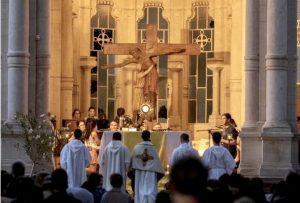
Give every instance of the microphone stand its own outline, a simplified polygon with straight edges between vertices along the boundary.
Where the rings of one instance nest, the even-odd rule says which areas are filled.
[[[210,136],[213,130],[214,131],[220,131],[220,127],[219,129],[217,125],[217,128],[206,129],[200,130],[196,130],[196,132],[200,132],[207,131],[208,133],[208,138],[209,144],[208,144],[210,148],[211,144],[210,145],[211,141],[211,136]]]

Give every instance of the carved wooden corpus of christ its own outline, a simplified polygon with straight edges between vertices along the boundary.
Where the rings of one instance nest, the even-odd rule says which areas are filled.
[[[145,76],[144,81],[143,97],[142,100],[150,104],[153,111],[152,116],[150,116],[150,120],[156,118],[157,102],[158,72],[156,67],[156,56],[163,55],[200,55],[200,46],[196,44],[172,44],[158,43],[157,32],[157,26],[152,24],[148,24],[147,27],[146,39],[146,43],[126,43],[104,44],[104,54],[127,55],[132,55],[132,51],[139,49],[140,51],[140,61],[135,63],[141,63],[142,71],[150,67],[149,63],[155,64],[155,67]],[[133,116],[137,110],[139,112],[140,107],[133,107]]]

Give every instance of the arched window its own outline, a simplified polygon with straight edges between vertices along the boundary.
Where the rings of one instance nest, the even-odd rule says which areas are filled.
[[[115,115],[113,109],[115,109],[115,80],[116,76],[115,73],[115,69],[100,69],[101,64],[107,64],[105,63],[114,64],[115,62],[115,55],[103,55],[103,44],[109,42],[114,42],[116,33],[115,26],[115,19],[111,16],[112,4],[113,3],[101,1],[97,6],[97,11],[96,15],[92,17],[91,22],[92,43],[91,52],[91,56],[97,56],[97,66],[91,70],[91,106],[93,106],[98,110],[102,109],[106,114],[109,120],[113,120]]]
[[[189,73],[189,112],[188,123],[204,123],[208,122],[208,117],[212,111],[212,88],[213,82],[212,71],[207,68],[206,64],[208,58],[213,57],[213,36],[214,32],[212,19],[209,18],[208,9],[208,3],[195,3],[193,9],[193,16],[189,22],[189,43],[194,43],[199,44],[202,53],[198,56],[190,56]]]

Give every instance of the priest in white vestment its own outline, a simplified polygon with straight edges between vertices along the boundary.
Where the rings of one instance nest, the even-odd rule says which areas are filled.
[[[80,129],[75,129],[74,134],[75,139],[71,140],[69,143],[64,146],[61,152],[60,158],[61,166],[64,170],[66,170],[68,177],[68,186],[71,187],[79,187],[87,180],[87,176],[85,168],[88,167],[89,164],[91,160],[90,154],[88,150],[81,140],[82,133]]]
[[[236,165],[235,161],[230,153],[226,148],[221,145],[220,144],[221,139],[222,135],[218,132],[214,132],[212,135],[214,145],[211,147],[205,150],[203,155],[202,158],[203,163],[208,169],[208,179],[210,180],[214,179],[218,180],[222,175],[226,173],[230,175],[231,175]]]
[[[183,133],[180,137],[181,145],[176,148],[173,150],[170,161],[170,165],[171,167],[178,161],[184,158],[192,157],[201,159],[200,158],[198,151],[193,148],[189,141],[189,135],[185,133]]]
[[[121,189],[124,193],[126,189],[126,176],[129,166],[131,157],[128,148],[124,145],[122,144],[121,140],[122,134],[119,132],[115,132],[113,135],[112,140],[105,148],[103,151],[102,155],[99,154],[99,158],[98,159],[100,167],[100,172],[103,176],[103,186],[106,190],[107,191],[111,191],[109,190],[113,189],[110,183],[110,176],[115,173],[118,173],[122,175],[124,184],[122,185]]]
[[[135,192],[134,202],[139,203],[154,203],[156,198],[157,192],[157,186],[158,176],[163,176],[164,172],[157,152],[154,145],[150,142],[150,132],[146,130],[142,132],[142,137],[143,141],[137,144],[134,148],[132,152],[131,167],[134,171],[135,179],[134,193]]]

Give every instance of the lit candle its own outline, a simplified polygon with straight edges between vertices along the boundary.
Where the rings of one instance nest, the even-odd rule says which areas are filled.
[[[167,131],[169,128],[169,118],[167,118]]]
[[[170,166],[168,163],[166,166],[166,175],[168,175],[169,174]]]

